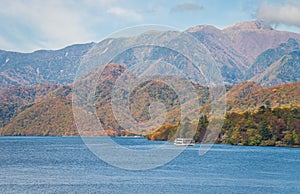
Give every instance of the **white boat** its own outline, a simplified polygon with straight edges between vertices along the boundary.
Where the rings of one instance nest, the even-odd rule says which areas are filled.
[[[174,145],[179,146],[193,146],[195,145],[195,141],[191,138],[176,138],[174,142]]]
[[[128,135],[130,136],[126,135],[124,136],[118,136],[121,138],[145,138],[143,136],[139,135]]]

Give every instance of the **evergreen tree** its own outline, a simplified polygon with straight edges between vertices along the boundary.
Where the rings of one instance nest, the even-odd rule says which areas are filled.
[[[198,123],[197,130],[194,136],[195,141],[197,142],[201,142],[204,136],[207,129],[208,123],[209,125],[208,119],[206,115],[202,116],[201,116]]]
[[[262,140],[267,140],[271,138],[271,136],[272,136],[268,127],[268,124],[266,120],[264,120],[260,122],[258,128],[259,132],[262,137]]]

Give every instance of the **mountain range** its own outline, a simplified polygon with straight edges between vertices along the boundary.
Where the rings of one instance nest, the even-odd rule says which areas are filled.
[[[291,76],[289,73],[292,69],[298,72],[299,66],[299,48],[300,34],[290,32],[278,31],[263,23],[258,21],[244,22],[238,23],[221,30],[213,26],[205,25],[198,26],[187,29],[184,33],[189,33],[200,41],[210,52],[220,70],[224,80],[225,84],[231,85],[245,81],[252,80],[268,87],[298,80],[297,74]],[[46,82],[50,82],[56,84],[68,84],[73,82],[82,57],[93,47],[111,49],[130,40],[126,38],[121,37],[102,41],[98,43],[93,43],[74,45],[58,50],[41,50],[30,53],[19,53],[0,50],[0,88],[6,88],[12,86],[19,86],[36,84]],[[164,41],[162,37],[166,32],[158,35],[155,31],[150,31],[135,37],[135,39],[158,38],[158,41]],[[159,60],[161,54],[168,55],[175,55],[158,48],[152,48],[152,53],[148,58],[152,60]],[[132,56],[127,56],[129,51],[122,56],[124,61],[129,65],[135,62]],[[169,60],[169,62],[180,65],[182,58],[176,57]],[[192,78],[194,71],[190,70],[186,71]]]
[[[88,87],[97,74],[97,70],[101,69],[102,73],[100,79],[97,80],[94,105],[96,106],[97,114],[108,134],[112,135],[129,134],[128,130],[121,127],[116,119],[111,106],[111,92],[118,77],[129,68],[136,65],[138,61],[134,54],[136,50],[130,49],[114,58],[108,66],[102,66],[87,76],[74,82],[77,70],[83,57],[92,49],[114,49],[131,40],[128,38],[106,39],[99,43],[92,43],[70,46],[60,50],[50,51],[43,50],[30,53],[21,53],[5,51],[0,51],[0,135],[79,135],[74,120],[72,110],[72,87],[79,82],[84,86]],[[187,29],[184,33],[188,33],[199,40],[203,44],[203,49],[207,49],[214,59],[221,72],[227,91],[226,97],[222,98],[227,105],[226,111],[239,113],[251,110],[255,111],[264,105],[280,108],[299,106],[300,92],[300,74],[299,70],[300,64],[300,52],[299,47],[300,35],[295,33],[278,31],[258,21],[237,23],[222,30],[211,26],[203,25]],[[137,86],[130,98],[130,108],[132,116],[138,121],[146,121],[150,119],[149,107],[150,103],[159,100],[165,105],[167,111],[166,118],[167,123],[173,124],[179,122],[180,112],[180,104],[177,94],[165,84],[155,81],[148,81]],[[157,69],[155,64],[159,64],[163,56],[167,63],[174,64],[178,70],[183,70],[196,90],[200,107],[192,107],[191,112],[200,111],[204,114],[209,114],[211,101],[207,85],[202,85],[197,82],[203,78],[196,73],[194,68],[186,59],[176,52],[158,47],[150,48],[145,56],[147,60],[154,61],[154,65],[146,67],[152,71],[162,71],[167,68]],[[171,32],[155,32],[151,31],[133,38],[140,40],[146,39],[151,40],[164,41],[164,36]],[[141,71],[137,66],[136,71]]]

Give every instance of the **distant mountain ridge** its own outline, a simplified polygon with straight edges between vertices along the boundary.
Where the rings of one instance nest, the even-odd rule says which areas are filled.
[[[29,85],[41,83],[46,82],[51,82],[57,84],[67,84],[73,82],[78,67],[80,62],[80,58],[95,44],[93,43],[84,44],[72,45],[62,49],[58,50],[40,50],[30,53],[22,53],[6,51],[0,51],[0,88],[6,88],[10,86],[14,86]]]
[[[225,84],[236,84],[251,79],[254,81],[258,80],[259,83],[268,87],[283,83],[291,82],[298,79],[298,77],[291,79],[283,79],[283,75],[277,72],[284,70],[279,66],[284,66],[284,69],[295,70],[299,67],[296,56],[298,52],[291,54],[296,49],[296,45],[300,43],[300,34],[290,32],[278,31],[259,21],[251,21],[238,23],[221,30],[213,26],[206,25],[202,25],[190,28],[185,31],[198,39],[211,53],[221,71]],[[123,43],[124,38],[116,38],[103,41],[97,44],[93,43],[74,45],[58,50],[52,51],[42,50],[31,53],[23,53],[11,52],[0,50],[0,89],[13,86],[31,85],[46,82],[50,82],[56,84],[68,84],[73,82],[82,57],[94,46],[109,49]],[[147,56],[151,59],[158,60],[160,55],[173,56],[168,59],[170,63],[186,68],[182,62],[180,57],[175,57],[174,53],[169,53],[162,49],[153,48],[152,55]],[[139,39],[149,38],[157,36],[156,32],[150,31],[135,38]],[[271,69],[271,64],[275,63],[274,59],[278,60],[288,54],[290,54],[289,60],[284,60],[278,61]],[[125,61],[129,64],[136,62],[128,55]],[[194,72],[190,70],[185,70],[189,77],[195,77]],[[289,46],[289,50],[283,50]],[[296,60],[295,62],[290,60]]]

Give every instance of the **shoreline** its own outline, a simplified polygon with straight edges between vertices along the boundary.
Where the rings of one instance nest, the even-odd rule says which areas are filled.
[[[63,137],[79,137],[81,138],[83,136],[77,135],[64,136],[60,135],[53,136],[47,135],[49,136],[35,135],[3,135],[5,136],[0,136],[0,138],[43,138],[50,137],[48,138]],[[217,145],[228,145],[235,146],[254,147],[279,147],[296,148],[300,148],[300,145],[289,145],[285,144],[271,145],[240,145],[221,143],[214,143]],[[151,140],[146,137],[142,136],[138,137],[132,136],[84,136],[87,137],[108,137],[115,138],[134,139],[146,139],[149,141],[169,141],[167,140]],[[198,145],[202,143],[194,143],[197,145]]]

